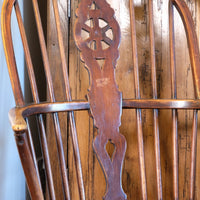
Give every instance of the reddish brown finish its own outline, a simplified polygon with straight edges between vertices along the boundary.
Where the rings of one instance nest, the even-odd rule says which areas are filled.
[[[42,114],[46,113],[63,112],[70,111],[75,110],[73,111],[84,110],[89,110],[90,108],[89,102],[85,101],[73,101],[71,102],[62,102],[48,103],[32,104],[22,107],[18,107],[11,109],[9,113],[10,121],[13,126],[11,127],[15,130],[20,130],[20,131],[28,129],[26,123],[24,119],[25,118],[29,116],[36,115],[42,113]],[[161,99],[157,100],[147,99],[143,100],[143,99],[138,100],[136,99],[124,99],[122,102],[122,107],[125,109],[134,109],[138,108],[143,109],[194,109],[200,109],[200,100],[177,100]]]
[[[48,89],[50,97],[50,102],[44,103],[40,103],[31,57],[19,8],[18,2],[14,0],[5,0],[3,6],[1,19],[3,40],[8,68],[16,104],[16,108],[12,109],[9,114],[12,127],[15,132],[16,141],[27,182],[30,193],[33,200],[44,199],[42,192],[36,158],[29,126],[27,118],[29,116],[36,115],[39,122],[41,143],[47,176],[48,189],[50,198],[55,200],[55,195],[45,130],[42,114],[47,113],[52,113],[55,129],[55,135],[57,143],[59,161],[65,199],[70,199],[66,163],[64,156],[60,127],[57,112],[61,112],[68,111],[72,133],[72,138],[80,199],[85,199],[85,195],[81,167],[78,142],[76,134],[76,129],[72,110],[91,110],[96,127],[99,129],[99,133],[94,140],[93,146],[106,177],[107,188],[104,200],[126,200],[126,195],[123,191],[121,182],[122,168],[126,147],[126,140],[119,132],[120,121],[122,108],[129,109],[136,109],[139,156],[141,178],[142,198],[147,200],[147,190],[145,168],[145,161],[141,113],[141,109],[153,109],[157,184],[157,195],[159,200],[162,199],[162,188],[160,158],[159,131],[158,120],[158,109],[172,109],[173,161],[173,176],[174,200],[179,199],[178,186],[178,152],[177,109],[194,109],[191,151],[190,184],[190,200],[194,199],[197,135],[198,108],[200,110],[200,57],[197,42],[197,38],[192,18],[188,8],[183,0],[169,0],[169,8],[170,58],[172,99],[157,99],[156,65],[155,58],[155,48],[153,18],[153,1],[149,0],[149,13],[152,79],[153,99],[140,99],[139,72],[137,53],[137,48],[134,7],[133,0],[130,0],[130,12],[132,43],[135,86],[135,93],[136,99],[131,99],[123,100],[115,82],[115,74],[114,69],[119,55],[118,50],[120,39],[120,29],[114,17],[114,10],[103,0],[82,0],[77,11],[77,19],[74,31],[75,40],[78,47],[81,51],[81,58],[85,63],[90,75],[90,87],[88,96],[89,102],[83,101],[72,101],[71,97],[68,77],[67,66],[60,23],[57,1],[53,0],[54,11],[60,52],[65,85],[65,89],[67,102],[56,102],[50,71],[45,41],[38,7],[37,0],[32,0],[36,21],[46,76]],[[177,100],[176,89],[176,79],[174,25],[173,10],[174,6],[177,8],[184,24],[187,37],[192,68],[196,100]],[[13,48],[10,23],[11,17],[11,11],[14,6],[21,35],[34,103],[30,105],[25,105],[18,75]],[[115,149],[111,159],[105,149],[105,147],[108,141],[114,144]],[[85,40],[83,40],[82,31],[89,32],[89,37]],[[109,29],[113,30],[111,39],[106,33]],[[100,26],[99,19],[107,24],[103,27]],[[87,19],[92,21],[91,27],[86,24]],[[103,66],[99,65],[99,60],[103,61]]]
[[[118,23],[114,18],[114,10],[110,8],[109,4],[102,0],[97,0],[93,1],[89,0],[85,0],[80,3],[76,12],[77,18],[75,25],[74,34],[75,41],[81,52],[81,58],[89,72],[90,78],[90,86],[88,95],[88,99],[90,104],[90,108],[94,121],[95,126],[98,128],[98,134],[93,142],[93,147],[104,173],[106,180],[106,193],[103,199],[108,200],[112,199],[115,200],[125,200],[126,196],[122,188],[121,180],[122,168],[126,147],[126,142],[124,136],[119,133],[120,119],[122,106],[121,108],[122,101],[121,94],[118,90],[115,80],[114,74],[114,70],[118,56],[118,49],[120,38],[120,31]],[[111,159],[106,151],[105,146],[109,141],[116,147]],[[89,38],[85,40],[80,33],[84,30],[89,32]],[[112,29],[113,39],[106,36],[106,30]],[[106,23],[105,27],[100,28],[100,19]],[[97,60],[103,60],[104,62],[102,67],[98,64]],[[102,40],[109,46],[107,48],[103,49]],[[91,20],[92,26],[88,26],[86,23],[87,20]],[[92,50],[90,45],[94,41],[96,46]]]
[[[31,196],[34,199],[39,199],[44,200],[43,195],[40,183],[38,179],[36,170],[34,166],[34,163],[32,158],[31,153],[29,149],[28,142],[26,136],[26,132],[17,132],[16,130],[15,135],[15,137],[18,150],[20,155],[21,155],[20,158],[22,163],[26,163],[26,165],[23,165],[24,172],[26,177],[26,179],[29,189]]]

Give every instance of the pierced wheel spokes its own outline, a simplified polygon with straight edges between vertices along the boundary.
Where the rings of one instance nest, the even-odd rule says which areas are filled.
[[[112,44],[112,40],[108,37],[106,35],[103,39],[104,42],[110,46]]]
[[[89,32],[87,33],[91,32],[91,27],[86,24],[83,24],[82,27],[83,30]]]
[[[104,50],[109,48],[109,45],[102,40],[101,43],[103,51]]]
[[[96,17],[95,18],[91,18],[88,20],[83,24],[82,25],[82,32],[85,34],[81,35],[84,43],[86,43],[89,48],[94,51],[99,51],[102,55],[102,50],[108,49],[113,42],[113,33],[112,29],[108,23],[103,19]],[[100,32],[102,36],[100,37],[101,36],[95,37],[99,34],[100,36]],[[93,41],[95,44],[96,45],[91,45],[92,43]]]
[[[111,27],[107,24],[106,26],[102,28],[102,33],[105,34],[110,28]]]

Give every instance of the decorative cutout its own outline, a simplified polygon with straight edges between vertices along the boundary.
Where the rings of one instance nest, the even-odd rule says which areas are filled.
[[[107,184],[106,193],[103,199],[106,200],[126,200],[126,195],[123,191],[121,181],[122,167],[126,149],[126,141],[123,135],[119,133],[119,127],[121,123],[122,98],[115,81],[115,75],[114,71],[116,64],[116,62],[119,56],[118,48],[120,40],[120,29],[118,24],[114,17],[114,11],[105,0],[82,0],[76,12],[77,18],[74,29],[74,36],[77,47],[81,50],[81,58],[89,72],[91,82],[88,95],[88,100],[90,103],[90,107],[91,113],[94,119],[94,123],[98,130],[98,134],[94,140],[93,143],[94,150],[97,156],[105,175],[106,182]],[[85,39],[81,34],[83,30],[89,33],[89,37]]]
[[[113,40],[113,34],[112,30],[109,25],[106,21],[102,19],[98,19],[94,20],[94,18],[90,18],[92,19],[87,20],[83,26],[81,30],[81,38],[87,45],[90,49],[95,50],[104,50],[108,48],[112,44]],[[94,25],[95,22],[95,27]]]
[[[105,62],[105,59],[96,59],[96,61],[97,61],[99,66],[101,69],[102,70],[104,66]]]
[[[111,38],[109,39],[113,40],[113,36],[112,29],[108,29],[105,33],[106,37]]]
[[[102,28],[106,27],[108,24],[107,22],[102,19],[99,19],[99,27]]]
[[[98,6],[96,4],[94,0],[90,7],[90,10],[98,10]]]
[[[93,40],[90,45],[90,47],[92,50],[96,50],[96,42],[97,41]]]
[[[106,149],[107,153],[109,156],[112,162],[113,155],[115,151],[115,146],[109,139],[106,145]]]
[[[93,28],[93,21],[94,20],[90,19],[85,22],[85,23],[88,27]]]
[[[88,40],[88,39],[90,36],[90,34],[86,31],[82,29],[81,32],[81,36],[83,40]]]
[[[110,47],[109,46],[109,45],[103,41],[101,41],[102,49],[104,50]]]

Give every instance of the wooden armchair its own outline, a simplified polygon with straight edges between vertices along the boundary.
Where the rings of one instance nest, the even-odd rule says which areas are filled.
[[[172,110],[172,130],[173,140],[172,144],[173,152],[173,199],[179,199],[178,145],[177,114],[177,109],[193,109],[193,120],[191,150],[190,181],[189,187],[190,193],[190,199],[194,199],[195,170],[196,162],[197,136],[197,126],[198,110],[200,106],[199,98],[200,94],[200,59],[197,38],[192,17],[184,1],[185,0],[169,0],[170,63],[171,75],[171,99],[158,99],[157,90],[154,31],[153,20],[153,7],[152,0],[148,0],[149,10],[150,44],[152,95],[152,99],[141,99],[140,91],[135,19],[133,0],[130,0],[130,11],[132,46],[133,72],[135,84],[135,99],[122,99],[122,94],[118,89],[115,79],[115,69],[119,53],[118,49],[120,41],[120,28],[114,16],[114,11],[105,0],[81,0],[78,8],[76,12],[77,18],[74,28],[74,38],[77,46],[81,53],[81,58],[89,72],[90,80],[90,86],[88,96],[88,101],[71,100],[70,88],[68,74],[68,69],[59,15],[57,0],[52,0],[55,19],[64,80],[66,102],[57,102],[54,94],[54,90],[48,55],[37,0],[32,0],[46,78],[49,98],[49,102],[41,102],[39,98],[35,75],[31,57],[21,14],[17,0],[4,0],[1,18],[2,33],[5,52],[11,82],[16,103],[16,107],[11,110],[9,114],[11,124],[15,134],[16,142],[21,160],[30,194],[32,199],[44,199],[44,193],[42,190],[40,176],[30,127],[28,117],[33,115],[37,118],[40,131],[40,139],[46,174],[48,193],[49,199],[56,199],[49,154],[49,147],[47,143],[45,124],[43,114],[51,113],[53,121],[64,196],[66,199],[70,199],[69,185],[72,180],[68,180],[68,176],[58,113],[61,112],[69,112],[69,118],[78,186],[79,196],[81,200],[86,199],[84,189],[83,179],[79,149],[74,116],[73,111],[86,110],[90,110],[93,117],[95,126],[98,128],[98,134],[93,141],[93,147],[100,164],[104,173],[106,181],[106,192],[104,198],[106,200],[124,200],[128,198],[122,187],[122,173],[124,157],[126,152],[126,138],[119,131],[122,109],[134,109],[136,113],[137,132],[142,199],[147,199],[147,190],[143,136],[142,118],[141,109],[153,109],[153,119],[155,150],[157,194],[157,199],[163,199],[162,192],[161,164],[160,151],[158,113],[158,109],[168,109]],[[190,100],[186,99],[177,99],[176,84],[176,68],[174,30],[174,21],[173,10],[175,6],[178,11],[184,24],[187,37],[193,75],[195,95],[195,99]],[[15,59],[11,33],[11,14],[13,9],[15,10],[21,35],[33,99],[33,104],[26,105],[23,96]],[[116,147],[111,158],[107,152],[105,147],[109,141]],[[105,26],[101,27],[98,20],[106,22]],[[89,25],[85,23],[89,18],[93,22]],[[107,30],[111,30],[111,37],[106,34]],[[89,33],[89,37],[84,40],[84,34]]]

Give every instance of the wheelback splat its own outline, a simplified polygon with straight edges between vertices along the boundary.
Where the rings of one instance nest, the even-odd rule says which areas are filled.
[[[83,0],[79,5],[79,7],[76,12],[77,18],[75,25],[74,34],[75,41],[77,46],[81,52],[81,58],[89,72],[90,78],[90,86],[88,96],[92,115],[94,119],[94,123],[99,132],[93,143],[93,147],[105,175],[107,186],[106,193],[104,199],[107,200],[111,199],[116,200],[125,200],[127,195],[123,192],[121,181],[122,167],[126,149],[126,141],[123,135],[119,134],[119,127],[121,123],[122,97],[121,92],[119,92],[115,80],[115,74],[114,70],[116,65],[116,62],[119,56],[118,48],[120,41],[120,29],[118,24],[114,17],[114,11],[105,0],[97,0],[93,1],[89,0]],[[110,142],[115,147],[111,158],[106,150],[106,145]]]

